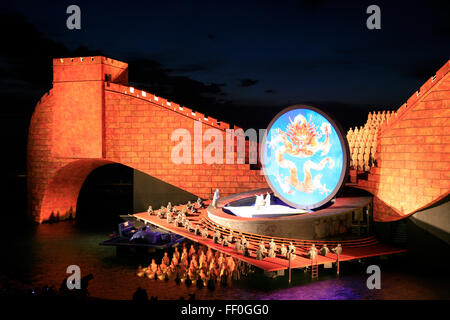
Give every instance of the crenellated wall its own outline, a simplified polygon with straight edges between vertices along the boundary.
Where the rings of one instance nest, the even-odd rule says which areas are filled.
[[[41,98],[37,104],[30,123],[27,151],[28,199],[29,212],[35,221],[42,222],[56,216],[63,218],[76,215],[76,206],[79,192],[86,178],[94,169],[109,163],[118,163],[134,168],[202,198],[209,198],[216,187],[224,196],[268,186],[259,170],[251,170],[249,163],[237,164],[235,155],[233,164],[175,164],[171,158],[172,148],[180,141],[172,141],[171,136],[175,129],[185,129],[192,139],[190,143],[192,154],[196,154],[194,128],[195,123],[199,124],[203,133],[212,128],[220,130],[224,152],[226,148],[225,133],[230,125],[160,97],[128,86],[128,64],[104,57],[73,58],[53,59],[54,75],[53,88]],[[450,62],[448,62],[380,127],[377,133],[375,158],[376,164],[364,179],[357,171],[351,172],[351,177],[358,178],[356,185],[371,192],[374,196],[374,220],[379,221],[391,221],[403,218],[434,203],[449,194],[450,187]],[[209,141],[203,141],[203,147],[209,145]],[[234,153],[238,147],[234,141]],[[248,158],[248,142],[245,151]]]
[[[171,148],[180,142],[171,140],[172,131],[182,128],[191,134],[191,149],[194,153],[194,123],[198,122],[204,134],[210,128],[219,129],[222,135],[224,152],[226,143],[225,131],[230,125],[157,96],[128,86],[128,67],[126,63],[103,57],[72,58],[54,59],[53,64],[54,74],[53,87],[37,104],[30,123],[27,151],[29,211],[35,221],[42,222],[57,216],[62,219],[76,215],[76,206],[79,192],[86,178],[94,169],[109,163],[119,163],[141,171],[203,198],[209,198],[215,188],[219,188],[222,196],[268,186],[259,170],[251,170],[249,164],[196,164],[175,164],[171,158]],[[203,148],[211,143],[203,140]],[[237,145],[235,140],[234,149],[236,154]]]
[[[450,190],[450,65],[450,60],[398,109],[395,115],[381,125],[377,140],[377,150],[375,156],[377,166],[371,169],[367,179],[358,179],[358,186],[367,190],[374,194],[374,219],[378,221],[391,221],[400,219],[429,206],[446,196]]]
[[[243,190],[266,186],[265,180],[258,170],[250,170],[249,164],[237,164],[235,155],[234,164],[226,164],[225,153],[222,158],[223,164],[194,164],[193,156],[195,151],[194,140],[194,123],[198,120],[203,134],[210,128],[219,129],[222,135],[223,152],[225,152],[226,140],[225,129],[229,129],[229,124],[217,120],[164,99],[132,88],[109,84],[105,84],[105,142],[106,158],[112,161],[124,164],[137,169],[189,192],[204,198],[209,198],[217,186],[223,195],[230,195]],[[175,164],[171,158],[172,149],[180,142],[171,140],[172,133],[178,129],[186,129],[190,134],[192,155],[190,164]],[[209,145],[209,141],[203,141],[203,147]],[[237,146],[235,140],[234,149],[236,154]]]

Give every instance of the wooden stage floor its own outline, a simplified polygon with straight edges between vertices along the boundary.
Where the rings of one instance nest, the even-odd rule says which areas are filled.
[[[255,257],[255,250],[250,250],[250,257],[245,257],[242,253],[234,252],[234,244],[227,247],[214,243],[212,239],[212,233],[210,230],[208,239],[204,239],[200,236],[188,231],[182,227],[177,227],[173,224],[168,224],[165,219],[161,219],[154,215],[150,216],[147,212],[132,215],[143,222],[152,224],[166,230],[180,235],[193,241],[206,246],[223,253],[267,271],[274,271],[285,270],[289,268],[289,261],[281,257],[271,258],[267,257],[263,260],[257,260]],[[340,262],[376,256],[400,253],[406,252],[406,249],[397,248],[378,243],[370,246],[351,248],[344,248],[339,258]],[[291,262],[291,269],[311,266],[311,259],[308,258],[305,251],[297,248],[296,257]],[[337,258],[336,254],[331,253],[326,257],[317,254],[317,264],[320,265],[328,263],[336,262]],[[201,221],[200,217],[205,209],[201,209],[200,214],[190,215],[187,217],[194,226]]]

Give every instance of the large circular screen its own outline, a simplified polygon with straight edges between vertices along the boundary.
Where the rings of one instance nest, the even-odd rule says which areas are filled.
[[[275,117],[268,126],[262,145],[262,160],[265,177],[270,187],[278,197],[291,206],[303,209],[311,209],[316,208],[326,203],[335,196],[343,183],[348,169],[348,147],[341,130],[333,120],[323,112],[316,108],[298,105],[286,108]]]

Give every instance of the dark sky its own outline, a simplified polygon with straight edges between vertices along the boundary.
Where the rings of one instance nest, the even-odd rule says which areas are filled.
[[[185,1],[104,1],[72,1],[3,1],[1,5],[1,21],[2,49],[0,53],[0,93],[4,101],[0,115],[2,119],[2,134],[18,159],[17,170],[24,167],[25,147],[28,122],[36,102],[43,93],[51,87],[51,58],[101,54],[130,63],[130,84],[226,121],[245,127],[264,128],[279,110],[296,103],[305,103],[317,106],[333,114],[346,127],[363,124],[368,111],[375,109],[396,109],[449,59],[450,45],[449,1],[276,1],[196,1],[192,3]],[[66,7],[75,3],[81,7],[81,30],[67,30],[66,25]],[[375,3],[381,7],[381,30],[366,29],[366,7]]]

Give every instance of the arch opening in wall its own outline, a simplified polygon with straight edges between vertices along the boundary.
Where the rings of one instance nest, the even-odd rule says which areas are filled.
[[[77,211],[76,219],[78,224],[96,227],[100,226],[109,227],[114,227],[116,223],[121,222],[120,215],[129,214],[133,213],[133,175],[134,169],[118,163],[112,163],[94,169],[87,177],[80,190],[77,202],[76,213]]]
[[[96,159],[85,159],[81,160],[76,160],[68,163],[59,169],[53,176],[46,187],[39,212],[39,222],[51,222],[76,217],[76,206],[79,192],[87,176],[95,169],[101,166],[112,163],[111,161]]]

